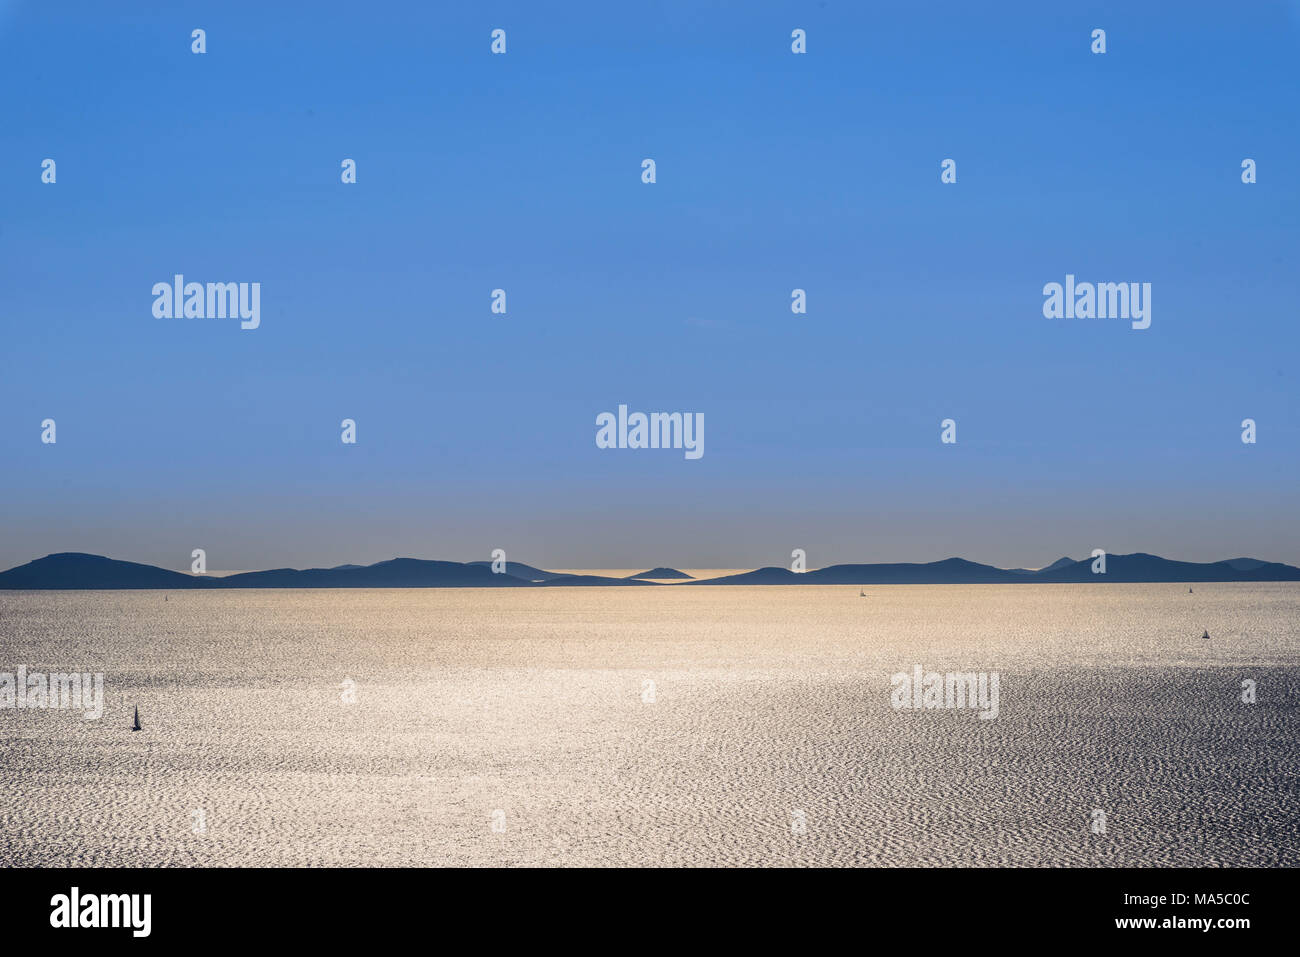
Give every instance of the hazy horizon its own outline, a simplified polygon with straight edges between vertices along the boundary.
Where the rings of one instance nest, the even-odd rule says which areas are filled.
[[[712,577],[745,572],[765,567],[789,568],[791,561],[749,565],[698,566],[667,562],[650,562],[623,566],[557,565],[511,556],[507,560],[555,573],[570,574],[592,574],[616,577],[626,577],[646,571],[664,568],[675,570],[696,578],[706,574]],[[460,563],[491,562],[490,558],[413,555],[394,555],[366,562],[338,562],[328,565],[280,566],[265,565],[242,568],[209,568],[202,574],[211,578],[281,568],[332,568],[349,565],[362,566],[398,559],[409,559]],[[1040,565],[1026,564],[998,565],[965,555],[949,555],[913,562],[903,560],[834,562],[808,565],[807,571],[843,564],[927,564],[957,558],[1002,569],[1041,570],[1064,558],[1077,562],[1091,560],[1091,556],[1075,556],[1064,554]],[[101,554],[105,558],[148,565],[184,574],[192,574],[191,565],[167,565],[145,562],[120,555]],[[100,554],[70,550],[36,555],[14,566],[0,566],[0,572],[57,554]],[[1210,561],[1230,561],[1238,559],[1255,559],[1271,563],[1276,560],[1252,555],[1232,555]],[[1174,562],[1194,561],[1180,557],[1138,550]],[[1132,553],[1108,552],[1108,556],[1117,557]]]

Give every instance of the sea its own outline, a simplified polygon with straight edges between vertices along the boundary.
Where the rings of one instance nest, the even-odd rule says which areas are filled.
[[[103,674],[103,713],[0,704],[0,865],[107,866],[1258,866],[1300,866],[1300,587],[1297,583],[906,586],[709,586],[452,589],[0,592],[0,672]],[[996,709],[937,693],[927,706],[901,679],[952,673],[997,683]]]

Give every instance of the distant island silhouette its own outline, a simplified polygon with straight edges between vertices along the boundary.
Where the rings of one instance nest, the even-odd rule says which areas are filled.
[[[693,579],[693,576],[687,574],[676,569],[660,566],[638,574],[627,576],[627,579],[656,579],[660,580],[677,579]]]
[[[284,568],[219,576],[193,575],[86,553],[55,553],[0,573],[0,590],[303,588],[538,587],[601,586],[687,587],[741,585],[831,585],[1064,583],[1257,582],[1300,581],[1300,567],[1243,557],[1210,563],[1179,562],[1144,553],[1106,556],[1106,574],[1093,574],[1091,558],[1077,561],[1065,557],[1041,569],[1003,569],[958,558],[926,563],[843,564],[797,573],[783,567],[768,567],[712,579],[691,579],[682,572],[663,567],[625,578],[558,573],[515,562],[506,563],[504,573],[496,574],[488,561],[460,562],[397,558],[365,566],[348,564],[327,568],[296,569]],[[668,585],[646,579],[672,577],[690,579]]]

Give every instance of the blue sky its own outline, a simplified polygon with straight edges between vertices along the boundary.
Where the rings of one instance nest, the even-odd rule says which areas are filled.
[[[368,562],[398,555],[470,560],[504,547],[512,559],[557,567],[784,565],[802,547],[810,563],[963,557],[1032,566],[1099,547],[1204,561],[1243,555],[1300,563],[1300,432],[1296,398],[1300,12],[1295,4],[1009,4],[693,3],[317,4],[309,18],[251,3],[0,4],[0,76],[5,119],[0,171],[0,492],[6,505],[0,567],[59,550],[84,550],[180,568],[203,546],[211,569]],[[595,448],[595,416],[618,407],[705,414],[706,455]],[[193,281],[260,281],[262,325],[153,317],[151,286],[180,272]],[[1043,318],[1041,287],[1065,278],[1152,283],[1152,324]],[[939,421],[957,420],[958,444],[941,445]],[[808,315],[789,312],[794,287],[808,290]],[[490,313],[490,291],[507,290],[508,315]],[[341,159],[357,160],[358,183],[340,184]],[[339,422],[356,419],[358,444],[341,444]],[[57,445],[40,444],[40,422],[57,420]],[[808,54],[790,53],[794,27],[808,31]],[[1244,417],[1258,421],[1258,444],[1239,441]],[[942,159],[957,160],[958,183],[940,184]],[[207,30],[207,54],[191,54],[191,29]],[[1090,31],[1107,30],[1107,54],[1090,53]],[[1244,157],[1257,160],[1258,183],[1240,183]],[[488,52],[496,27],[507,30],[507,54]],[[40,182],[43,158],[57,160],[57,183]],[[657,183],[640,182],[644,157],[657,160]]]

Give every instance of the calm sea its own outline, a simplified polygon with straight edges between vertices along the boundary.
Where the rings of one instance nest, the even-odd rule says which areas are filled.
[[[1300,865],[1300,585],[1109,585],[866,587],[729,587],[181,592],[0,592],[0,672],[103,672],[104,717],[45,709],[0,709],[0,863],[8,865],[1128,865]],[[895,709],[891,674],[922,671],[998,673],[998,717],[985,721],[971,708]],[[137,705],[144,730],[128,730]],[[1255,704],[1241,700],[1253,681]]]

